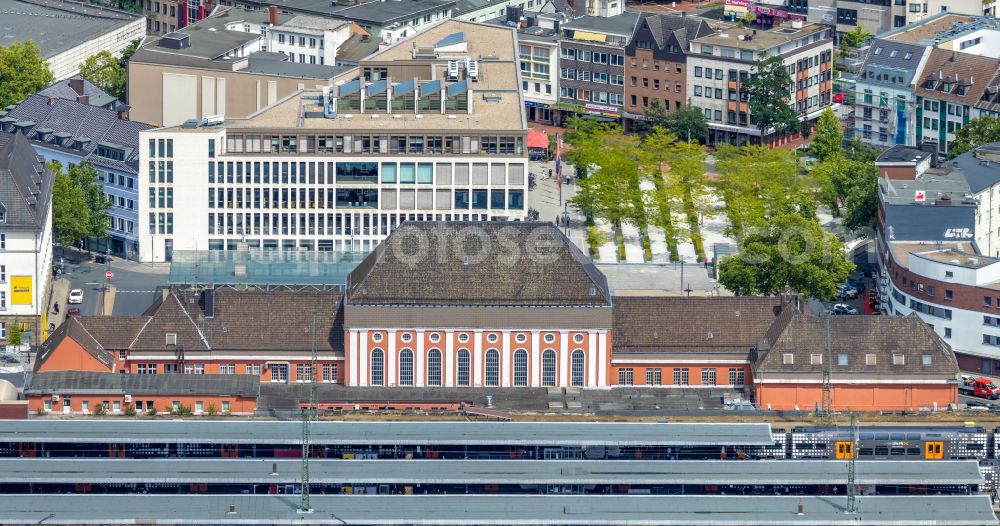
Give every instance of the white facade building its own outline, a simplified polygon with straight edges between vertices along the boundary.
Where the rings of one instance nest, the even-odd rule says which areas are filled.
[[[327,65],[336,65],[337,49],[351,36],[350,23],[345,21],[303,16],[296,16],[287,22],[269,29],[267,33],[267,51],[281,53],[287,56],[291,62]]]
[[[523,102],[517,81],[517,59],[513,29],[449,20],[361,62],[362,77],[335,88],[297,93],[245,119],[228,119],[220,125],[168,127],[141,133],[140,179],[149,182],[148,198],[140,198],[141,261],[169,261],[174,250],[234,250],[244,242],[251,247],[288,250],[371,250],[403,221],[488,221],[521,220],[526,217],[527,172],[526,131]],[[413,48],[436,59],[420,65],[412,63]],[[490,55],[497,59],[470,63],[464,58]]]
[[[53,176],[39,161],[30,142],[19,134],[10,135],[4,134],[0,136],[0,341],[5,341],[12,323],[18,323],[31,334],[26,336],[23,343],[37,345],[45,338],[46,318],[52,263],[52,228],[51,199]]]

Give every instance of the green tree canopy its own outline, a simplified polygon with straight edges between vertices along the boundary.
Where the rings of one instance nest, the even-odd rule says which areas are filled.
[[[789,104],[790,92],[793,82],[791,77],[782,61],[781,57],[764,54],[752,63],[751,76],[747,83],[748,101],[750,112],[757,126],[761,130],[762,140],[767,134],[772,127],[776,134],[797,130],[799,125],[796,112]]]
[[[973,150],[979,146],[995,142],[1000,142],[1000,117],[988,115],[972,120],[962,127],[955,133],[956,139],[949,147],[948,157],[949,159],[966,152]]]
[[[119,62],[122,68],[127,68],[128,63],[133,55],[137,50],[143,39],[135,39],[130,42],[122,52]]]
[[[54,80],[54,76],[47,63],[41,56],[39,47],[31,40],[12,43],[8,46],[0,46],[0,108],[18,102],[51,84]]]
[[[98,178],[97,170],[90,163],[70,164],[68,171],[64,172],[62,163],[58,161],[52,161],[47,165],[57,176],[65,174],[75,188],[79,189],[84,199],[84,207],[87,212],[83,225],[84,231],[83,237],[103,238],[108,236],[106,229],[109,224],[109,217],[108,212],[111,205],[103,191],[103,188]]]
[[[785,148],[768,148],[764,146],[751,146],[740,148],[722,144],[716,154],[716,168],[719,173],[718,187],[726,203],[726,211],[730,224],[727,230],[728,235],[739,237],[741,230],[766,223],[769,218],[782,213],[799,212],[799,205],[812,201],[806,179],[799,178],[799,166],[793,154]]]
[[[643,113],[648,121],[637,123],[637,132],[644,137],[650,133],[657,127],[662,128],[683,140],[697,141],[703,143],[707,140],[708,132],[708,126],[702,110],[694,106],[686,104],[672,111],[657,98],[654,98]]]
[[[127,93],[127,71],[116,57],[107,51],[102,51],[87,58],[80,66],[80,72],[82,76],[108,93],[122,101],[126,101]]]
[[[867,32],[861,25],[855,25],[853,29],[849,32],[843,33],[841,40],[841,46],[845,46],[848,48],[858,48],[865,44],[872,36],[872,34]]]
[[[831,108],[829,107],[824,109],[817,122],[816,133],[811,146],[811,153],[821,161],[830,157],[843,151],[843,134],[839,120]]]
[[[719,282],[737,295],[772,295],[780,293],[787,287],[810,297],[826,299],[835,296],[837,287],[854,271],[854,264],[850,262],[841,242],[833,235],[825,231],[814,218],[810,219],[794,213],[775,216],[766,224],[752,229],[742,238],[740,254],[726,258],[720,263]]]
[[[88,234],[90,222],[90,215],[85,196],[83,190],[74,184],[70,176],[64,173],[57,173],[54,181],[52,202],[53,216],[53,228],[56,240],[64,246],[74,246],[81,242]]]

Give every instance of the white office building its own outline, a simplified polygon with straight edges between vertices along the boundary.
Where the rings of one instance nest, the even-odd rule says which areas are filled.
[[[524,106],[519,81],[515,32],[511,28],[447,20],[360,62],[359,78],[330,89],[298,92],[244,119],[227,119],[218,123],[193,122],[141,133],[141,179],[149,182],[148,197],[140,199],[140,230],[149,240],[140,244],[142,261],[170,261],[174,250],[235,250],[242,245],[281,250],[370,250],[403,221],[514,221],[526,218],[527,164]]]

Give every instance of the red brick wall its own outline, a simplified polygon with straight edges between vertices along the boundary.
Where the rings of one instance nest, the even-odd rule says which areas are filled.
[[[729,385],[729,369],[742,369],[744,373],[744,385],[752,385],[752,375],[749,365],[745,363],[719,364],[653,364],[638,362],[634,363],[619,363],[609,367],[608,386],[619,386],[619,370],[629,368],[633,369],[633,385],[646,385],[646,379],[647,369],[661,369],[661,386],[674,385],[673,380],[674,369],[688,369],[688,381],[686,385],[695,386],[703,385],[702,380],[702,373],[703,369],[715,368],[716,372],[716,381],[714,385]],[[617,356],[617,360],[621,361],[621,356]]]
[[[849,410],[868,411],[889,410],[893,411],[914,410],[924,407],[933,407],[936,401],[939,409],[945,409],[950,403],[957,403],[957,386],[942,383],[925,385],[921,384],[877,384],[833,385],[831,393],[831,403],[834,410]],[[762,409],[785,410],[800,409],[804,411],[810,411],[822,404],[822,385],[818,383],[795,383],[791,384],[756,384],[756,401]]]
[[[205,395],[180,395],[158,394],[156,395],[133,395],[133,402],[141,400],[145,413],[149,401],[153,401],[154,406],[160,414],[169,413],[174,401],[178,401],[182,405],[194,410],[198,401],[203,403],[203,415],[208,415],[209,405],[214,405],[216,411],[221,414],[224,400],[230,402],[230,414],[251,414],[256,408],[256,397],[250,397]],[[118,414],[123,413],[127,405],[122,395],[114,395],[74,394],[71,390],[60,394],[60,400],[52,402],[52,413],[57,414],[64,413],[64,402],[67,395],[71,397],[71,414],[81,414],[83,401],[89,401],[89,413],[93,414],[97,407],[105,401],[109,402],[108,414],[113,414],[113,402],[118,401],[122,410]],[[28,397],[30,410],[33,412],[44,409],[44,401],[52,399],[51,395],[31,395]]]
[[[66,337],[54,348],[39,368],[37,372],[58,371],[76,371],[113,372],[113,370],[96,359],[71,338]]]

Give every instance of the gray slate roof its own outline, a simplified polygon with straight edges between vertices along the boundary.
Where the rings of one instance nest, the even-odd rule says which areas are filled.
[[[260,377],[253,375],[235,375],[169,374],[143,375],[104,373],[84,371],[35,372],[25,390],[25,394],[71,394],[94,393],[115,393],[137,395],[153,394],[160,395],[211,395],[255,397],[260,393]]]
[[[427,12],[433,12],[454,7],[456,2],[452,0],[386,1],[374,0],[351,6],[340,8],[335,7],[333,11],[336,16],[361,23],[373,23],[377,25],[383,25],[398,21],[405,24],[414,18]]]
[[[639,18],[639,13],[635,12],[626,12],[619,15],[610,17],[588,16],[583,16],[562,25],[562,29],[567,30],[579,30],[596,33],[616,35],[631,38]]]
[[[607,281],[590,260],[551,223],[517,222],[409,222],[403,224],[372,252],[350,275],[348,280],[347,305],[455,305],[534,306],[559,305],[606,306],[610,304]]]
[[[915,76],[919,73],[918,68],[922,56],[929,51],[925,47],[907,43],[881,39],[875,39],[871,45],[864,65],[858,80],[868,84],[873,84],[899,87],[904,88],[914,81]],[[888,81],[877,80],[868,73],[872,71],[871,65],[880,68],[893,68],[900,81],[898,84],[893,84]]]
[[[675,14],[642,13],[635,27],[635,33],[629,45],[634,45],[634,37],[640,35],[644,29],[644,23],[648,28],[650,33],[660,50],[665,50],[668,44],[672,41],[677,45],[681,53],[687,50],[690,40],[711,34],[713,31],[706,20],[695,16],[683,16]]]
[[[976,150],[959,155],[947,164],[956,167],[961,170],[972,192],[977,193],[1000,182],[1000,163],[994,162],[990,162],[987,164],[980,164],[980,160],[976,158]],[[1000,148],[1000,143],[995,143],[987,146],[994,150]]]
[[[49,58],[102,36],[118,28],[133,22],[141,16],[112,9],[71,1],[15,0],[0,0],[0,46],[6,46],[21,40],[32,40],[40,47],[42,57]]]
[[[246,72],[297,78],[309,78],[321,80],[327,80],[352,70],[355,67],[325,65],[291,62],[284,56],[278,53],[258,52],[249,56],[247,66],[240,71]]]
[[[601,524],[606,525],[660,526],[827,525],[833,526],[863,524],[867,526],[933,524],[941,526],[997,524],[989,496],[879,496],[858,498],[859,514],[846,514],[846,497],[704,496],[620,495],[609,496],[521,495],[312,495],[312,513],[297,513],[297,500],[285,495],[128,495],[86,495],[0,495],[0,522],[19,524],[99,524],[154,521],[158,524],[396,524],[472,525],[495,524],[556,526]],[[804,514],[795,513],[800,504]],[[231,505],[236,513],[228,513]]]
[[[41,96],[76,101],[79,94],[70,85],[70,81],[82,81],[83,85],[83,95],[89,96],[91,105],[101,105],[94,102],[109,99],[115,100],[112,96],[99,87],[77,74],[67,79],[55,83],[36,93]]]
[[[27,138],[38,144],[44,143],[45,147],[81,156],[86,161],[96,166],[133,174],[137,173],[139,154],[138,136],[140,131],[151,130],[151,126],[139,122],[119,118],[119,114],[114,110],[56,97],[49,105],[49,97],[34,93],[9,112],[8,116],[23,120],[30,120],[36,124],[25,131]],[[96,152],[99,142],[111,143],[131,149],[124,162],[97,156]],[[72,145],[60,146],[55,141],[54,134],[61,132],[69,133],[74,137],[88,137],[91,141],[80,149],[76,148]],[[54,131],[46,137],[40,137],[36,130],[48,128]]]
[[[28,140],[18,131],[12,135],[0,133],[0,205],[6,213],[5,227],[15,229],[44,230],[52,196],[53,174],[38,161],[35,151]]]

